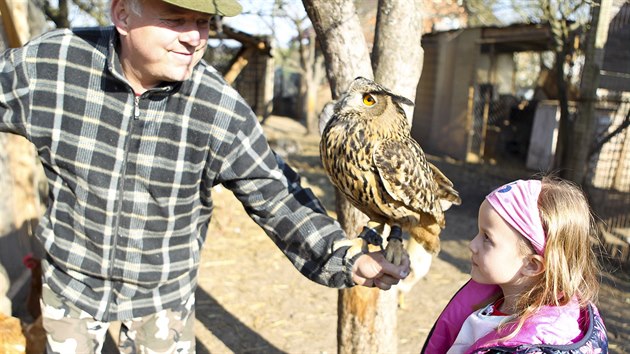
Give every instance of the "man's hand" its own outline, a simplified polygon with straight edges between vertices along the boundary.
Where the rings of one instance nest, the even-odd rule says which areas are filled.
[[[379,251],[361,255],[356,261],[352,270],[352,279],[358,285],[362,285],[368,287],[377,287],[383,290],[389,290],[392,286],[397,284],[401,280],[408,276],[410,269],[410,262],[407,254],[404,255],[400,266],[396,266],[385,259],[383,252]]]

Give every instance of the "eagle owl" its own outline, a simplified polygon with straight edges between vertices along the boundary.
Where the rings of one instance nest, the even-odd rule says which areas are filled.
[[[395,94],[370,79],[358,77],[350,85],[348,89],[334,106],[330,119],[325,123],[320,144],[320,153],[323,166],[333,185],[339,189],[354,206],[369,217],[371,223],[376,223],[375,234],[382,234],[385,223],[393,228],[385,250],[388,261],[400,264],[404,250],[400,231],[405,231],[426,250],[436,255],[440,247],[439,234],[445,225],[444,212],[451,204],[460,204],[461,200],[451,181],[426,159],[422,149],[410,134],[410,126],[401,104],[414,105],[411,100]]]

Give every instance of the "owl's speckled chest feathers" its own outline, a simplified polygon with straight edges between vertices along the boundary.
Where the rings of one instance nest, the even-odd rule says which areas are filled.
[[[342,119],[331,121],[324,131],[320,145],[320,153],[323,165],[327,172],[332,182],[347,198],[351,203],[375,221],[384,221],[393,217],[405,217],[408,213],[403,209],[401,204],[389,196],[386,191],[373,160],[374,150],[379,143],[385,140],[403,140],[408,137],[410,128],[406,122],[398,122],[392,121],[384,122],[366,121],[362,119]]]

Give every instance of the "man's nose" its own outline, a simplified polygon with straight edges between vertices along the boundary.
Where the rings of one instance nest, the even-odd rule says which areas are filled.
[[[186,43],[196,47],[200,44],[201,40],[201,31],[195,23],[186,26],[182,31],[180,35],[180,40],[182,43]]]

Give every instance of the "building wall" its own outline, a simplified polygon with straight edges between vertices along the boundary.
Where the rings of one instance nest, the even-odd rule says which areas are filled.
[[[610,90],[619,91],[630,91],[630,2],[628,2],[620,8],[618,13],[612,18],[610,25],[605,50],[600,81],[600,87]]]
[[[474,83],[473,76],[479,49],[477,44],[480,34],[480,30],[472,30],[448,32],[428,35],[423,38],[423,46],[425,53],[423,71],[417,92],[412,131],[412,136],[419,141],[424,150],[431,154],[446,155],[459,160],[465,160],[471,126],[468,114],[469,96],[469,89]]]
[[[412,135],[420,144],[426,150],[432,152],[435,150],[431,144],[431,134],[433,123],[434,103],[438,93],[436,89],[438,81],[438,75],[437,71],[439,67],[438,61],[439,43],[439,36],[424,37],[422,44],[424,51],[423,68],[420,80],[417,88],[416,95],[412,128]]]

